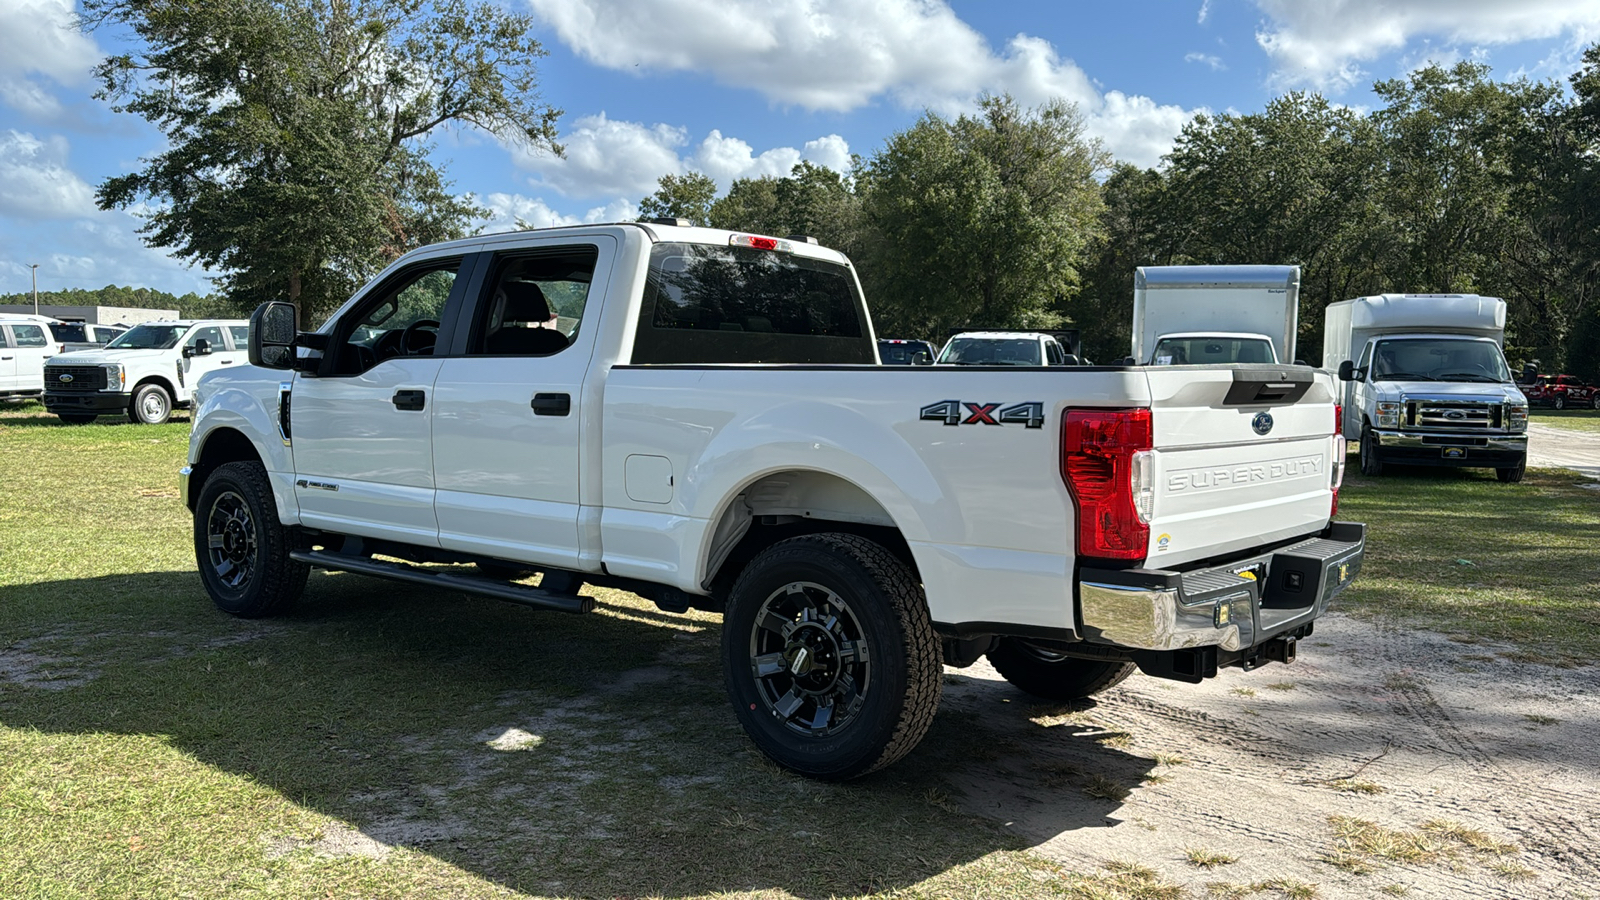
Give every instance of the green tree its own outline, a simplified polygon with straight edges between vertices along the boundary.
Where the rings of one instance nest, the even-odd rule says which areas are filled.
[[[1064,301],[1077,289],[1080,268],[1099,227],[1100,189],[1095,177],[1110,161],[1098,142],[1086,136],[1082,117],[1074,106],[1059,102],[1024,111],[1009,97],[985,98],[978,114],[949,121],[928,112],[910,129],[895,135],[859,173],[865,239],[860,264],[882,333],[909,336],[941,336],[946,329],[965,326],[1046,327],[1060,323]]]
[[[668,217],[679,217],[688,220],[692,225],[704,227],[710,224],[711,210],[717,191],[715,181],[702,173],[692,172],[682,175],[663,175],[658,182],[658,190],[639,204],[641,218]]]
[[[778,192],[779,179],[769,176],[756,178],[737,179],[732,184],[728,193],[711,204],[709,211],[709,222],[712,227],[773,236],[787,228],[784,214],[780,211]]]
[[[97,68],[101,97],[157,126],[167,138],[167,148],[144,161],[138,171],[106,180],[97,191],[102,208],[148,207],[142,231],[147,243],[222,273],[218,283],[225,297],[245,307],[272,298],[296,302],[308,314],[326,312],[380,267],[415,246],[460,235],[479,210],[451,193],[439,167],[429,159],[428,136],[441,126],[476,127],[507,139],[560,152],[554,141],[557,112],[538,96],[535,62],[545,52],[532,36],[533,19],[481,0],[83,0],[85,28],[124,27],[137,38],[134,52],[109,57]]]
[[[1079,329],[1085,356],[1099,363],[1116,362],[1127,356],[1131,348],[1131,327],[1135,270],[1142,266],[1173,264],[1176,254],[1166,178],[1159,169],[1142,170],[1130,164],[1117,164],[1104,183],[1104,203],[1097,238],[1090,251],[1090,261],[1085,268],[1083,289],[1066,307]]]

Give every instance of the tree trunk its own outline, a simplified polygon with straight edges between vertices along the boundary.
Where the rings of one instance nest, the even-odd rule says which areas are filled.
[[[297,268],[293,268],[290,273],[289,282],[289,300],[295,307],[298,315],[301,311],[301,306],[300,299],[303,288],[301,269]]]

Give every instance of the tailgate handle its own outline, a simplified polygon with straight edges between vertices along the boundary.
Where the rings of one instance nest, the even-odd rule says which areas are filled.
[[[1233,381],[1223,401],[1226,406],[1250,406],[1288,404],[1295,403],[1307,393],[1312,383],[1312,373],[1308,368],[1290,369],[1273,366],[1242,366],[1232,371]]]

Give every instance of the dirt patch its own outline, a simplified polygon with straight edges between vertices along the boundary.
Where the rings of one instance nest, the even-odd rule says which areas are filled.
[[[1536,467],[1559,467],[1568,468],[1590,477],[1600,478],[1600,435],[1580,432],[1532,423],[1528,426],[1529,440],[1528,465]]]
[[[999,819],[1042,854],[1074,870],[1089,871],[1111,860],[1135,860],[1202,897],[1217,883],[1242,888],[1283,879],[1317,885],[1323,899],[1372,897],[1397,884],[1414,898],[1585,897],[1600,883],[1600,757],[1593,749],[1594,728],[1600,721],[1600,668],[1561,669],[1507,659],[1510,648],[1455,642],[1437,634],[1378,626],[1335,614],[1320,621],[1296,663],[1245,673],[1233,668],[1198,686],[1136,676],[1081,709],[1049,708],[1011,688],[983,663],[946,678],[945,710],[971,714],[1001,752],[982,766],[960,766],[950,779],[965,809]],[[1093,799],[1119,796],[1121,807],[1086,827],[1065,827]],[[1369,848],[1410,839],[1430,852],[1384,855]],[[1194,859],[1235,858],[1207,869]],[[1355,843],[1365,828],[1377,845]]]
[[[0,648],[0,683],[44,690],[63,690],[89,684],[99,673],[82,665],[73,652],[77,642],[64,635],[54,634],[19,640]]]
[[[362,857],[373,859],[385,859],[394,848],[342,822],[331,822],[325,827],[321,837],[311,840],[288,837],[276,837],[266,839],[268,858],[277,859],[302,850],[309,850],[319,857],[330,858]]]

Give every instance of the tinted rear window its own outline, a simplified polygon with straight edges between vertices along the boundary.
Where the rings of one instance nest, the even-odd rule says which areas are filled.
[[[51,323],[49,329],[57,342],[88,342],[92,339],[86,335],[86,329],[84,325],[79,323]]]
[[[637,364],[666,363],[808,363],[873,364],[874,356],[863,319],[864,312],[848,267],[780,252],[668,242],[654,246],[632,361]]]

